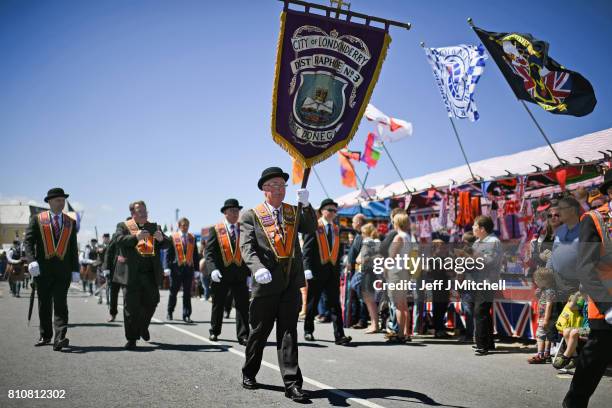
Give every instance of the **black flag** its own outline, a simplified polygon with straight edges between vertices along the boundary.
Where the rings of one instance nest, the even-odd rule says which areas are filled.
[[[593,89],[588,80],[578,73],[567,69],[548,56],[549,43],[536,39],[529,34],[488,32],[477,27],[473,28],[502,72],[517,98],[537,104],[548,112],[576,116],[583,116],[592,112],[596,104],[596,100]]]

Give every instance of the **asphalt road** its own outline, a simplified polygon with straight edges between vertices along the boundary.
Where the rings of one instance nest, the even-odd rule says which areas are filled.
[[[69,292],[70,327],[68,333],[70,348],[62,352],[54,352],[51,346],[33,348],[38,336],[38,319],[35,311],[30,327],[26,323],[29,292],[24,290],[20,299],[10,296],[7,282],[0,282],[0,407],[221,407],[296,406],[283,395],[273,334],[264,353],[264,362],[256,380],[263,385],[259,390],[245,390],[240,386],[244,347],[237,344],[233,315],[227,322],[217,343],[209,341],[208,334],[211,304],[193,298],[195,324],[189,326],[181,321],[164,322],[168,291],[161,291],[162,298],[151,327],[151,342],[139,342],[139,351],[126,351],[121,312],[115,323],[106,323],[107,307],[74,287]],[[305,380],[304,389],[311,393],[311,406],[421,407],[430,406],[466,408],[517,407],[559,407],[571,380],[569,375],[560,375],[549,365],[528,365],[526,361],[535,348],[515,343],[498,343],[498,351],[487,356],[474,357],[470,345],[460,345],[451,340],[436,340],[429,336],[420,336],[407,345],[386,345],[381,335],[367,335],[349,328],[346,333],[354,338],[352,347],[335,346],[330,324],[316,324],[315,343],[300,342],[300,364]],[[8,399],[9,390],[65,390],[65,399]],[[609,407],[612,399],[612,376],[606,375],[591,400],[590,407]],[[175,316],[181,317],[178,307]]]

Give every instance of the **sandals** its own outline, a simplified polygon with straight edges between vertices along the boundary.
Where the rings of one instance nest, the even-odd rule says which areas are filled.
[[[546,363],[546,359],[544,357],[537,355],[535,355],[531,357],[526,361],[530,364],[544,364]]]
[[[553,366],[556,369],[561,369],[565,367],[570,363],[572,357],[568,357],[564,355],[560,355],[554,359]]]
[[[362,333],[367,334],[374,334],[379,332],[379,329],[375,328],[376,329],[369,328]]]

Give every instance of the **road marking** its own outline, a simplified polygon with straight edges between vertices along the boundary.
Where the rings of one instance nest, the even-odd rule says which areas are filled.
[[[304,376],[303,381],[320,389],[322,389],[346,399],[348,401],[370,408],[385,408],[385,407],[369,401],[365,399],[359,398],[347,392],[338,389],[334,387],[320,382],[314,379]],[[202,336],[196,334],[184,329],[165,322],[156,318],[152,318],[153,321],[160,323],[164,326],[212,345],[216,345],[225,346],[228,351],[245,359],[245,353],[230,347],[228,345],[218,342],[214,342]],[[276,371],[280,372],[280,368],[276,365],[263,360],[262,360],[261,364]]]

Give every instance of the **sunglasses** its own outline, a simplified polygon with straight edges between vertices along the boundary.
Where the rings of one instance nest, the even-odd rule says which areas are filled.
[[[558,214],[548,214],[548,218],[557,218],[561,215]]]
[[[333,208],[327,208],[325,209],[323,210],[325,211],[332,212],[336,213],[334,212],[337,212],[337,209]]]

